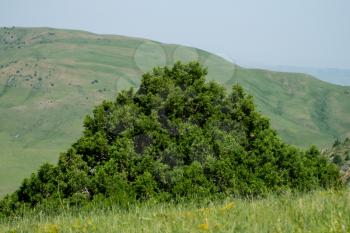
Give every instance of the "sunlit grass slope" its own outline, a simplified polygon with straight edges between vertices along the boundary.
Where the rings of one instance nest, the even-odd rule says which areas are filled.
[[[113,99],[119,90],[139,86],[141,74],[157,65],[173,64],[177,60],[198,60],[210,69],[208,78],[223,83],[229,88],[237,82],[243,85],[254,97],[259,110],[270,118],[274,127],[285,141],[300,146],[312,144],[324,146],[334,141],[334,137],[344,137],[350,130],[350,87],[341,87],[323,82],[303,74],[284,73],[242,68],[210,53],[197,49],[175,45],[169,45],[143,39],[108,35],[100,35],[79,31],[38,28],[1,28],[0,34],[0,196],[14,190],[23,178],[27,176],[45,161],[55,162],[60,152],[64,151],[81,133],[83,117],[92,111],[93,106],[105,99]]]
[[[41,232],[45,233],[66,232],[99,232],[103,233],[114,232],[150,232],[154,233],[179,232],[247,232],[251,233],[286,232],[313,232],[317,233],[350,232],[350,197],[348,191],[333,192],[329,191],[319,191],[299,196],[290,195],[270,196],[265,199],[257,200],[251,200],[227,199],[223,201],[216,201],[203,204],[188,203],[184,204],[152,204],[148,203],[132,207],[128,210],[117,208],[106,210],[95,208],[89,211],[78,211],[66,210],[62,214],[55,216],[40,214],[28,214],[22,218],[3,221],[0,226],[0,232]]]

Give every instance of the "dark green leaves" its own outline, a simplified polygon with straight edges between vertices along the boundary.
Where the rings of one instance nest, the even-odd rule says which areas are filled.
[[[151,72],[144,75],[139,89],[136,93],[132,90],[119,92],[115,102],[104,102],[93,111],[93,116],[87,116],[84,122],[84,134],[66,153],[62,154],[57,166],[43,165],[38,172],[25,180],[17,192],[0,203],[0,211],[15,209],[20,205],[29,205],[33,206],[51,199],[61,198],[72,204],[79,204],[94,200],[106,200],[118,204],[140,200],[154,199],[163,200],[201,197],[219,193],[230,195],[263,195],[269,192],[289,190],[305,191],[320,187],[327,188],[340,186],[339,171],[321,156],[317,148],[312,147],[306,152],[284,144],[270,127],[269,120],[256,111],[251,95],[246,95],[242,87],[238,85],[233,86],[232,91],[228,96],[223,87],[213,82],[205,82],[206,70],[197,63],[182,64],[177,62],[173,67],[156,68]]]

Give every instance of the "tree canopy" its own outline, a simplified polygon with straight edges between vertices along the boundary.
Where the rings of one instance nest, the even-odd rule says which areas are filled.
[[[136,92],[132,89],[121,91],[113,102],[105,101],[94,109],[92,115],[85,118],[83,136],[65,152],[61,154],[57,165],[45,164],[29,178],[24,180],[20,188],[0,202],[0,211],[4,213],[14,211],[22,206],[34,207],[39,204],[60,200],[72,204],[103,199],[119,204],[136,200],[146,200],[152,198],[163,200],[183,198],[199,198],[215,194],[232,195],[236,196],[261,195],[270,192],[282,192],[286,190],[306,191],[321,187],[327,188],[340,186],[339,170],[332,164],[314,147],[304,151],[283,143],[271,127],[269,121],[256,110],[251,96],[246,94],[241,86],[235,84],[229,93],[218,83],[205,81],[207,70],[195,62],[184,64],[178,62],[172,67],[155,68],[152,72],[144,74],[139,88]]]

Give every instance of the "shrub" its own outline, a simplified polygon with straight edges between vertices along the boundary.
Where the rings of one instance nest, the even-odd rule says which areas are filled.
[[[87,116],[84,121],[85,130],[82,137],[65,153],[61,154],[57,166],[43,165],[36,174],[25,180],[18,191],[4,199],[0,204],[1,212],[18,209],[18,206],[35,206],[41,203],[60,198],[65,203],[80,205],[86,202],[106,199],[117,204],[150,199],[165,200],[183,198],[200,198],[214,194],[237,195],[242,196],[263,195],[269,192],[282,192],[286,190],[305,191],[320,187],[327,188],[340,186],[339,170],[325,159],[315,147],[303,151],[283,143],[270,127],[269,120],[258,113],[253,103],[252,97],[246,94],[241,86],[234,85],[229,95],[220,84],[205,81],[206,70],[197,63],[182,64],[177,62],[173,67],[155,68],[152,72],[144,74],[140,87],[135,93],[133,89],[120,92],[114,102],[105,101],[94,109],[92,116]]]
[[[346,161],[349,161],[350,159],[350,152],[348,152],[345,158]]]
[[[333,148],[337,147],[337,146],[341,145],[341,141],[337,138],[333,144]]]
[[[334,163],[339,166],[342,166],[344,162],[342,157],[340,156],[342,155],[337,154],[333,157],[333,161],[332,159],[333,163]]]

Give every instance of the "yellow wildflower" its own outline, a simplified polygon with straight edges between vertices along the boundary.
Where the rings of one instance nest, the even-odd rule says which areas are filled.
[[[203,223],[198,226],[200,230],[206,231],[209,230],[209,224],[207,218],[205,222],[206,223]]]
[[[211,209],[209,208],[203,208],[199,210],[199,212],[206,213],[206,214],[210,212]]]
[[[204,230],[205,231],[209,229],[209,224],[208,223],[204,223],[202,224],[201,224],[198,226],[200,230]]]
[[[223,211],[225,211],[233,208],[234,206],[234,202],[231,202],[225,205],[225,206],[220,209]]]
[[[59,228],[57,224],[44,224],[39,227],[40,228],[42,232],[49,233],[57,233],[59,232]]]

